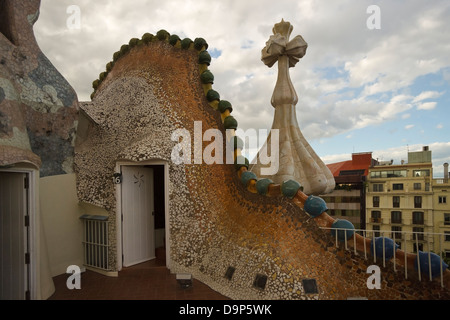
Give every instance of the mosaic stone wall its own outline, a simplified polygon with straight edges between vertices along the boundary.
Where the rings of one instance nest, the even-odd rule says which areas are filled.
[[[106,208],[109,213],[109,221],[116,221],[117,207],[112,178],[116,162],[125,160],[139,162],[154,159],[166,160],[169,164],[169,218],[171,259],[173,272],[187,272],[231,299],[346,299],[350,297],[366,297],[370,299],[446,299],[450,297],[448,290],[441,288],[438,282],[420,281],[410,272],[406,281],[402,270],[393,271],[392,262],[381,268],[382,280],[380,291],[367,289],[367,268],[374,262],[336,244],[330,232],[319,228],[327,223],[326,212],[317,220],[305,213],[298,201],[281,195],[280,186],[271,185],[267,196],[256,193],[254,179],[245,187],[240,179],[246,170],[244,166],[237,169],[233,164],[190,164],[176,165],[171,160],[171,152],[177,142],[171,140],[171,135],[175,129],[185,128],[194,136],[194,121],[202,121],[202,131],[213,127],[225,131],[230,110],[219,110],[219,94],[212,89],[212,74],[205,78],[210,60],[205,42],[179,38],[161,31],[154,36],[148,34],[123,46],[93,85],[92,101],[81,103],[82,110],[75,155],[75,169],[78,177],[77,186],[79,200]],[[116,253],[118,241],[113,222],[109,236],[111,244],[110,261],[113,270],[117,269]],[[315,280],[318,290],[309,292],[308,280]],[[204,148],[211,142],[203,142]],[[238,108],[238,100],[233,107]]]
[[[0,114],[0,165],[8,165],[20,162],[30,162],[40,169],[41,177],[73,172],[74,141],[76,133],[78,110],[78,103],[77,96],[74,90],[40,50],[33,34],[33,25],[38,18],[40,1],[16,1],[6,0],[0,2]]]

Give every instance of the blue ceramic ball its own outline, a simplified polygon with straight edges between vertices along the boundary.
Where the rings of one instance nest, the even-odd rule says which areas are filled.
[[[336,231],[337,233],[337,237],[339,241],[344,242],[346,238],[347,241],[352,237],[354,233],[354,229],[355,229],[353,225],[350,221],[341,219],[338,219],[332,224],[331,229],[331,233],[335,238],[336,236]]]
[[[310,195],[305,202],[304,209],[308,214],[314,218],[320,215],[328,209],[326,205],[326,202],[321,198],[316,196]]]
[[[375,237],[371,242],[370,248],[372,256],[374,253],[374,248],[375,246],[375,256],[382,259],[383,257],[383,247],[384,249],[384,253],[385,261],[387,261],[391,259],[394,255],[394,250],[397,250],[399,247],[399,245],[395,243],[392,239],[385,237]],[[374,241],[375,241],[375,245],[374,246]]]

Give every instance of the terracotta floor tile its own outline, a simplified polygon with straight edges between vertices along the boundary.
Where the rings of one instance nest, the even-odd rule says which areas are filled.
[[[81,275],[81,290],[69,290],[66,285],[68,275],[64,274],[53,278],[55,286],[55,292],[48,300],[228,300],[230,299],[213,290],[203,283],[195,279],[191,288],[181,288],[176,280],[176,276],[169,271],[166,267],[156,264],[154,260],[131,267],[125,268],[119,272],[119,277],[110,277],[88,270]]]

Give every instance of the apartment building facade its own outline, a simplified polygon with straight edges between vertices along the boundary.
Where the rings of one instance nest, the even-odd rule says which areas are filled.
[[[416,152],[408,152],[408,162],[397,165],[390,164],[374,166],[369,169],[366,187],[366,229],[375,231],[373,235],[389,237],[395,240],[399,247],[407,252],[430,251],[437,253],[445,252],[447,243],[446,238],[437,234],[446,230],[450,233],[450,217],[444,214],[450,212],[444,203],[440,208],[440,212],[436,210],[439,201],[444,202],[445,197],[449,185],[443,183],[439,184],[433,178],[433,172],[431,150],[424,146],[422,151]],[[449,219],[446,225],[445,218]]]
[[[444,163],[444,179],[433,179],[432,183],[433,195],[433,204],[434,226],[434,232],[440,234],[444,234],[444,236],[440,236],[436,241],[439,241],[439,246],[443,248],[443,255],[448,263],[450,260],[450,189],[449,176],[448,163]]]

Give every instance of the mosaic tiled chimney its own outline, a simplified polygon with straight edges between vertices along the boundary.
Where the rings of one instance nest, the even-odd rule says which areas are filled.
[[[290,23],[283,20],[274,26],[273,32],[262,51],[262,61],[270,68],[278,61],[278,77],[271,101],[272,105],[275,109],[272,131],[276,130],[278,135],[269,134],[266,142],[253,162],[251,169],[258,176],[270,179],[276,183],[291,180],[299,182],[306,194],[325,194],[330,192],[334,189],[335,183],[334,178],[329,169],[318,156],[304,137],[297,122],[296,107],[298,98],[289,75],[289,68],[294,67],[299,60],[306,54],[307,44],[300,35],[289,41],[290,35],[293,29]],[[261,154],[265,155],[277,152],[279,156],[278,171],[274,173],[268,171],[268,167],[261,158]]]
[[[40,0],[24,1],[2,0],[0,6],[0,165],[7,165],[19,162],[28,162],[39,168],[41,177],[73,172],[73,163],[74,143],[78,113],[78,101],[75,91],[41,51],[33,34],[33,26],[39,16]]]

